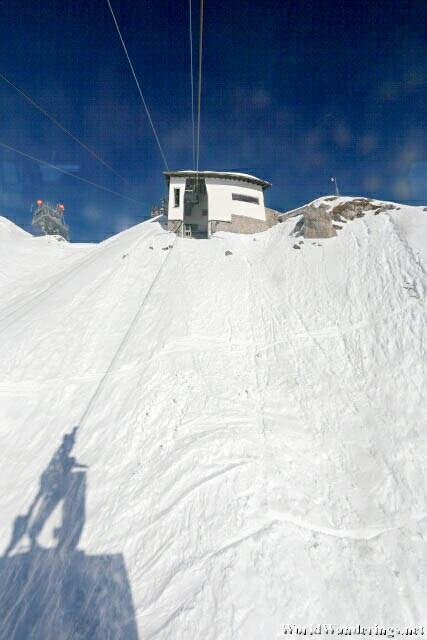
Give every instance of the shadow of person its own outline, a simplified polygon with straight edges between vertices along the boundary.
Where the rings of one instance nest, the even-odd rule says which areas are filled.
[[[7,557],[26,533],[30,536],[32,550],[36,547],[38,537],[48,519],[60,502],[64,499],[64,507],[73,504],[73,512],[76,516],[78,512],[77,506],[84,510],[84,488],[83,492],[83,500],[78,501],[78,506],[75,502],[75,498],[81,497],[82,491],[75,491],[78,483],[82,484],[85,479],[85,474],[75,474],[71,472],[76,468],[87,469],[86,465],[78,464],[70,454],[75,442],[78,427],[75,427],[71,433],[65,434],[61,445],[55,453],[41,477],[39,491],[25,516],[17,516],[14,525],[11,540],[4,554]],[[57,534],[60,542],[59,546],[63,548],[66,543],[64,537],[66,530],[63,522],[62,535],[58,529]],[[79,541],[73,535],[75,548]]]
[[[132,595],[122,554],[101,555],[89,556],[77,548],[85,522],[85,511],[87,466],[79,463],[70,455],[76,439],[77,427],[65,435],[60,446],[41,475],[39,490],[26,514],[15,519],[11,539],[0,561],[0,640],[20,640],[26,638],[37,640],[99,640],[109,639],[138,640]],[[49,549],[39,546],[37,539],[54,510],[62,501],[62,524],[53,531],[57,546]],[[27,552],[19,553],[18,543],[27,535],[31,545]]]

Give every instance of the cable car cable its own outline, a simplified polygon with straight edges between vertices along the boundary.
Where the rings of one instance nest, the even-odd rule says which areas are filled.
[[[119,197],[139,205],[145,206],[147,204],[129,197],[112,190],[100,185],[80,176],[78,176],[66,170],[30,155],[23,152],[1,142],[0,141],[0,146],[6,149],[14,152],[22,156],[30,159],[54,169],[72,177],[76,179],[103,190]]]
[[[190,55],[190,64],[191,86],[191,98],[192,120],[192,132],[193,154],[193,167],[195,168],[196,163],[195,158],[195,133],[194,110],[194,87],[193,64],[193,50],[192,27],[192,0],[189,0],[189,15]]]
[[[86,421],[91,410],[104,387],[106,381],[110,376],[114,369],[116,364],[129,341],[138,322],[143,314],[146,305],[151,295],[153,289],[157,283],[167,263],[172,252],[169,250],[146,293],[138,307],[136,312],[113,355],[106,370],[100,379],[96,388],[89,400],[84,411],[79,420],[78,427],[81,427]],[[167,248],[171,250],[174,246],[177,238],[174,238],[172,245]]]
[[[198,178],[199,163],[200,141],[200,115],[201,93],[201,83],[202,61],[203,32],[203,0],[200,0],[200,29],[199,52],[199,61],[198,84],[198,112],[197,135],[197,153],[196,166],[197,180]]]
[[[56,125],[75,141],[103,165],[111,171],[125,183],[129,184],[128,180],[122,176],[110,165],[99,156],[84,143],[59,122],[48,112],[33,100],[21,89],[0,72],[0,77],[20,94],[35,107],[47,117]]]
[[[150,113],[147,106],[145,101],[137,78],[131,61],[125,44],[118,24],[116,18],[109,0],[106,1],[108,5],[111,13],[119,36],[134,78],[142,101],[148,117],[150,123],[161,154],[167,170],[168,172],[169,168],[164,154],[155,128],[151,118]]]

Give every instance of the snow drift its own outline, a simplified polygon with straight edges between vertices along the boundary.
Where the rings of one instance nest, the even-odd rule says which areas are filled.
[[[371,211],[346,223],[335,238],[295,241],[295,218],[253,237],[222,233],[209,240],[186,240],[165,232],[161,217],[138,225],[98,245],[74,245],[51,238],[34,238],[0,217],[0,479],[1,493],[0,638],[145,638],[255,639],[283,637],[283,624],[315,624],[419,626],[426,623],[427,582],[426,427],[426,344],[425,319],[427,244],[427,215],[421,208],[400,205],[375,216]],[[324,204],[333,208],[346,198]]]

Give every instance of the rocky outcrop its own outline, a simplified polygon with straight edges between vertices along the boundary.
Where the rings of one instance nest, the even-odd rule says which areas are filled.
[[[352,220],[355,218],[364,216],[367,211],[374,211],[375,214],[388,210],[397,208],[394,205],[386,203],[381,204],[375,203],[371,200],[366,198],[354,198],[333,207],[331,211],[333,219],[339,222],[346,220]]]
[[[302,210],[303,216],[298,222],[294,229],[294,234],[306,238],[328,238],[336,236],[337,234],[332,222],[332,216],[325,206],[315,207],[312,205],[308,205]]]
[[[336,236],[337,234],[332,222],[332,216],[325,208],[321,207],[317,208],[313,207],[308,207],[304,214],[304,238],[328,238]]]
[[[342,229],[342,225],[350,221],[364,216],[367,212],[371,211],[376,215],[384,211],[397,208],[392,204],[388,203],[379,203],[366,198],[356,198],[347,200],[335,206],[326,204],[326,202],[332,202],[338,198],[336,196],[327,198],[317,206],[310,204],[300,208],[297,214],[302,216],[296,225],[293,231],[294,235],[306,238],[327,238],[337,236],[337,230]],[[291,212],[290,216],[295,215],[295,212]],[[285,220],[285,215],[281,217]]]

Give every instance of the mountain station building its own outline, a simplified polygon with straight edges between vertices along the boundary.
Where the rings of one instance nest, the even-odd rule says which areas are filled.
[[[190,171],[164,172],[169,191],[168,212],[168,229],[183,237],[209,238],[215,231],[227,231],[249,234],[264,231],[277,222],[276,212],[265,208],[264,199],[264,190],[272,185],[268,182],[247,174],[230,172],[200,171]]]

